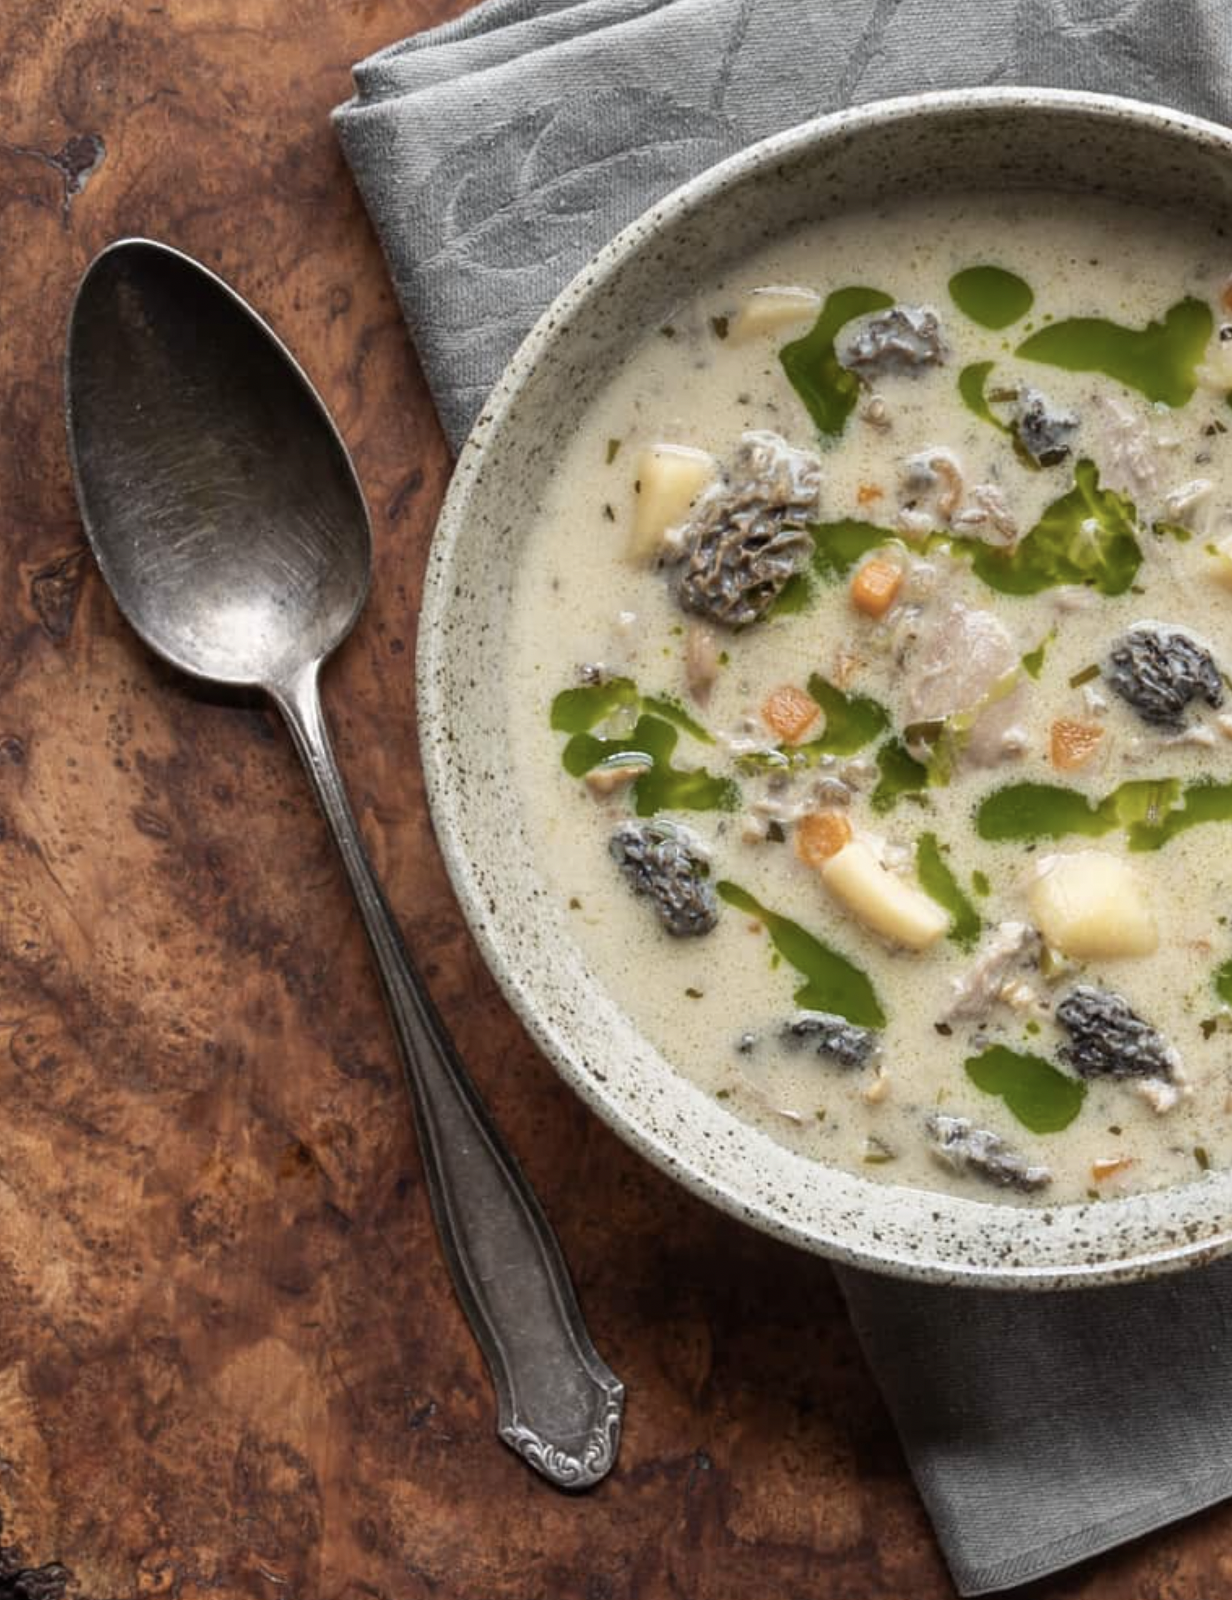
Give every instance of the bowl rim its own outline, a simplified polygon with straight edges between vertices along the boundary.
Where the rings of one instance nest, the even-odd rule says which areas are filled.
[[[446,738],[447,708],[441,691],[446,633],[443,621],[453,599],[452,557],[492,446],[543,356],[570,321],[660,228],[700,209],[752,174],[820,145],[907,120],[998,112],[1076,112],[1111,125],[1119,123],[1176,135],[1192,146],[1217,153],[1232,164],[1232,130],[1190,113],[1125,96],[1020,85],[940,90],[881,99],[812,118],[745,147],[683,182],[643,211],[592,256],[539,315],[493,387],[460,450],[431,541],[418,621],[416,694],[419,740],[428,806],[446,870],[472,936],[509,1005],[553,1068],[623,1141],[695,1195],[765,1232],[832,1261],[903,1279],[979,1288],[1054,1290],[1128,1282],[1210,1262],[1232,1250],[1232,1171],[1119,1199],[1052,1207],[1011,1207],[906,1185],[876,1185],[951,1207],[1023,1218],[1064,1212],[1097,1214],[1109,1224],[1128,1207],[1166,1209],[1169,1198],[1198,1190],[1221,1194],[1224,1223],[1215,1232],[1178,1240],[1174,1222],[1170,1235],[1123,1255],[1027,1264],[971,1263],[922,1251],[896,1252],[855,1244],[793,1219],[771,1202],[682,1162],[668,1138],[619,1107],[573,1056],[569,1039],[538,1007],[533,987],[485,915],[485,896],[450,813],[453,786]]]

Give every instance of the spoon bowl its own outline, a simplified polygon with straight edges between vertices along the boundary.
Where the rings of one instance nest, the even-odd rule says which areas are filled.
[[[467,1075],[407,951],[368,857],[332,753],[318,690],[319,667],[351,629],[367,593],[372,537],[360,487],[342,440],[304,373],[266,324],[220,279],[182,253],[151,241],[126,239],[108,248],[87,270],[73,308],[67,358],[69,450],[85,529],[104,577],[124,614],[153,650],[198,679],[267,690],[282,711],[336,841],[370,941],[410,1089],[433,1211],[456,1289],[493,1375],[502,1438],[556,1486],[580,1490],[601,1479],[615,1461],[624,1389],[597,1355],[581,1317],[557,1241]]]
[[[238,296],[188,257],[152,241],[134,240],[111,246],[89,268],[77,295],[68,350],[69,424],[79,496],[88,484],[88,532],[104,576],[132,625],[155,650],[188,674],[232,685],[273,687],[290,679],[304,661],[327,657],[350,631],[366,599],[371,567],[371,533],[362,495],[348,454],[324,406],[296,362]]]

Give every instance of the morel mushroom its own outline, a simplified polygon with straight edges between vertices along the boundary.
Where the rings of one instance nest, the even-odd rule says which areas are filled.
[[[790,579],[808,564],[814,548],[805,524],[818,516],[822,470],[817,455],[794,449],[771,432],[747,432],[719,482],[702,495],[682,531],[676,592],[682,609],[732,628],[744,627],[764,616]]]
[[[636,894],[650,898],[660,922],[669,934],[676,937],[693,937],[709,933],[718,921],[718,903],[708,879],[709,863],[703,850],[686,831],[667,821],[639,822],[625,822],[611,835],[609,850]]]
[[[918,375],[922,369],[942,363],[947,355],[937,314],[932,308],[900,304],[857,320],[838,352],[839,364],[868,381],[888,375]]]
[[[998,1187],[1015,1189],[1025,1193],[1037,1191],[1050,1183],[1052,1174],[1048,1168],[1030,1163],[996,1134],[976,1127],[966,1118],[934,1113],[927,1120],[926,1126],[936,1159],[957,1174],[970,1173]]]
[[[1024,450],[1037,465],[1048,466],[1059,464],[1070,454],[1070,442],[1079,425],[1079,418],[1075,413],[1054,407],[1049,399],[1040,391],[1028,386],[1020,391],[1014,417],[1015,436]]]
[[[879,1049],[878,1035],[872,1030],[853,1024],[839,1015],[820,1012],[803,1012],[783,1027],[782,1036],[785,1042],[796,1045],[808,1044],[818,1055],[829,1059],[846,1068],[864,1067]]]
[[[1061,1059],[1073,1065],[1081,1076],[1148,1077],[1169,1081],[1180,1065],[1175,1051],[1155,1029],[1138,1016],[1122,996],[1087,985],[1078,985],[1058,1004],[1055,1017],[1071,1038],[1057,1051]]]
[[[1223,703],[1223,686],[1219,669],[1210,652],[1183,631],[1154,624],[1139,624],[1128,631],[1111,650],[1103,675],[1110,687],[1149,723],[1172,729],[1182,728],[1189,703],[1199,698],[1215,709]]]

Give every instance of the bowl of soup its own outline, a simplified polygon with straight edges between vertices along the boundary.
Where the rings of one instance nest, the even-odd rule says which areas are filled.
[[[875,1270],[957,1283],[1050,1287],[1137,1277],[1219,1255],[1232,1239],[1232,250],[1223,226],[1232,192],[1232,135],[1159,107],[1059,91],[991,90],[914,97],[825,118],[755,146],[676,191],[604,249],[543,317],[507,370],[462,452],[431,552],[418,647],[420,729],[433,818],[457,893],[489,965],[536,1041],[581,1096],[638,1150],[710,1201],[795,1244]]]

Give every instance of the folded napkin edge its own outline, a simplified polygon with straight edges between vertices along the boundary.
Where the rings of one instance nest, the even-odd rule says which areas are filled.
[[[1015,1555],[989,1564],[972,1563],[955,1551],[947,1539],[945,1519],[935,1517],[924,1487],[919,1489],[942,1548],[959,1594],[973,1596],[1012,1588],[1109,1551],[1172,1523],[1200,1513],[1232,1496],[1232,1466],[1219,1466],[1195,1478],[1191,1477],[1133,1510],[1048,1542],[1023,1549]]]

